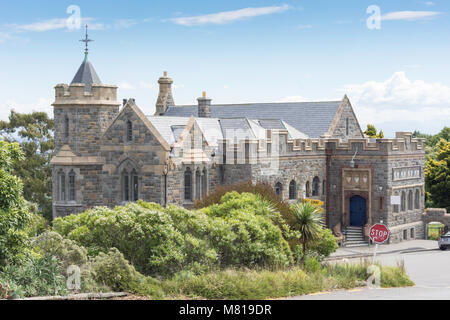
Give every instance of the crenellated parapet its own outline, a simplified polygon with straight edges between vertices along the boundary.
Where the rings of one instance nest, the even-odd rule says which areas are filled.
[[[82,83],[75,83],[70,85],[64,84],[58,84],[55,88],[55,101],[52,106],[63,106],[86,105],[104,105],[119,106],[122,104],[117,101],[117,86],[113,85],[95,84],[91,85],[91,91],[86,91],[86,85]]]

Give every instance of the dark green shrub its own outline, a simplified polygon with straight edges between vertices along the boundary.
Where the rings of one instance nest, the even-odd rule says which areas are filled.
[[[87,250],[83,247],[78,245],[73,241],[68,239],[64,239],[61,235],[55,232],[51,231],[46,231],[37,237],[33,239],[34,250],[38,253],[45,255],[49,255],[57,257],[61,261],[64,272],[71,265],[76,265],[81,268],[88,260],[87,254]]]
[[[106,253],[101,253],[90,262],[88,269],[93,279],[97,282],[105,285],[115,291],[131,291],[136,285],[139,275],[135,269],[116,248],[112,248]]]
[[[54,295],[63,295],[67,293],[66,279],[62,275],[62,269],[60,261],[56,257],[48,255],[40,257],[30,256],[19,265],[8,265],[0,274],[0,283],[4,285],[9,285],[19,297],[28,297]]]
[[[289,225],[293,225],[294,221],[289,204],[281,199],[274,190],[274,187],[267,183],[263,182],[259,182],[254,184],[250,181],[240,183],[231,185],[222,185],[217,187],[216,189],[201,200],[195,202],[195,207],[199,209],[211,206],[215,204],[219,204],[225,194],[233,192],[258,194],[273,204],[277,212],[279,212],[285,223]]]
[[[292,262],[292,255],[289,247],[275,221],[282,222],[280,215],[268,201],[256,195],[234,193],[223,197],[222,203],[197,211],[191,211],[173,206],[166,208],[140,201],[138,203],[112,209],[102,207],[89,210],[81,214],[56,219],[53,223],[55,230],[64,236],[84,246],[91,252],[105,252],[114,247],[124,254],[125,258],[141,272],[148,275],[169,276],[183,270],[190,270],[198,273],[217,267],[234,266],[285,266]]]

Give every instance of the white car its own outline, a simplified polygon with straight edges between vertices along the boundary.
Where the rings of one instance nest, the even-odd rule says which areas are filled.
[[[440,236],[438,242],[439,248],[442,250],[448,250],[446,249],[450,248],[450,232],[447,232],[447,233]]]

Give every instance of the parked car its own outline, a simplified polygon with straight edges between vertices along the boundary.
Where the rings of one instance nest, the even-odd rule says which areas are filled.
[[[450,232],[448,232],[443,234],[439,237],[438,244],[440,249],[443,250],[448,250],[446,249],[450,248]]]

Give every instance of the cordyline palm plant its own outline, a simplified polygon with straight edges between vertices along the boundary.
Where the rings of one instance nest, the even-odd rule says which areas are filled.
[[[302,244],[303,256],[302,261],[303,261],[308,245],[312,244],[318,240],[319,240],[323,224],[323,220],[320,214],[320,208],[308,202],[293,205],[291,209],[295,219],[294,229],[299,232],[301,246]]]

